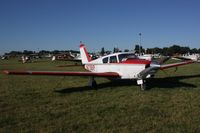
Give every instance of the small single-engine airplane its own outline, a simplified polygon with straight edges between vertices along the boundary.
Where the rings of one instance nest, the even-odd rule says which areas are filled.
[[[79,53],[75,54],[72,54],[70,51],[69,54],[73,57],[73,61],[80,61],[81,63],[81,55]]]
[[[192,60],[198,62],[200,61],[200,54],[193,54],[191,55],[177,56],[173,57],[174,59],[185,60]]]
[[[58,71],[26,71],[6,70],[3,72],[7,74],[24,75],[44,75],[65,76],[90,76],[89,85],[93,87],[96,86],[96,82],[94,78],[95,77],[105,77],[109,78],[126,79],[132,79],[137,80],[137,84],[141,86],[141,90],[145,90],[146,88],[146,79],[154,76],[154,74],[158,71],[156,70],[161,70],[173,67],[175,67],[188,64],[193,63],[193,61],[184,61],[177,63],[168,64],[162,65],[162,61],[160,62],[156,62],[138,58],[134,53],[124,52],[120,53],[116,53],[104,56],[94,60],[91,60],[86,50],[85,46],[81,42],[80,47],[80,51],[82,62],[84,66],[84,68],[89,71],[87,72],[80,72]]]

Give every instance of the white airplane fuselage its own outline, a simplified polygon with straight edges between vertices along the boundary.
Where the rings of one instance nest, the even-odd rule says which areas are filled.
[[[101,72],[99,73],[106,72],[114,72],[119,73],[119,74],[121,77],[121,79],[136,79],[138,78],[138,74],[142,71],[147,67],[151,65],[149,64],[152,62],[143,59],[139,59],[137,56],[132,53],[128,53],[124,52],[126,53],[117,53],[106,56],[104,56],[95,60],[89,62],[85,64],[85,69],[92,72]]]
[[[99,64],[86,64],[85,67],[85,69],[90,71],[93,72],[115,72],[119,73],[119,74],[121,77],[121,79],[136,79],[138,78],[138,74],[143,70],[145,69],[145,65],[136,65],[126,64],[128,65],[120,64],[101,64],[103,65]]]

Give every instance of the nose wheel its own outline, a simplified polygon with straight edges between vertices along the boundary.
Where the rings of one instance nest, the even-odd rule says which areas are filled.
[[[137,80],[137,84],[140,85],[141,90],[143,91],[147,89],[146,84],[146,80],[140,79],[141,80]]]
[[[146,83],[144,83],[140,85],[140,87],[142,91],[146,90]]]

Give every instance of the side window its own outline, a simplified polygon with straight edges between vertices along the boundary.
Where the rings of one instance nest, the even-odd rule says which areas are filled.
[[[110,63],[117,63],[117,57],[115,56],[111,56],[110,59]]]
[[[118,56],[119,60],[119,62],[123,62],[121,61],[126,57],[122,54]]]
[[[108,63],[108,57],[104,58],[103,61],[102,59],[103,63]]]

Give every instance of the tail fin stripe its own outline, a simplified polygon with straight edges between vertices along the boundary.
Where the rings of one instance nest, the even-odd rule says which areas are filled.
[[[80,44],[80,52],[82,60],[82,64],[85,64],[91,61],[90,56],[89,56],[85,47],[84,44]]]
[[[92,61],[91,60],[87,52],[85,47],[84,46],[84,51],[86,55],[88,62]]]

